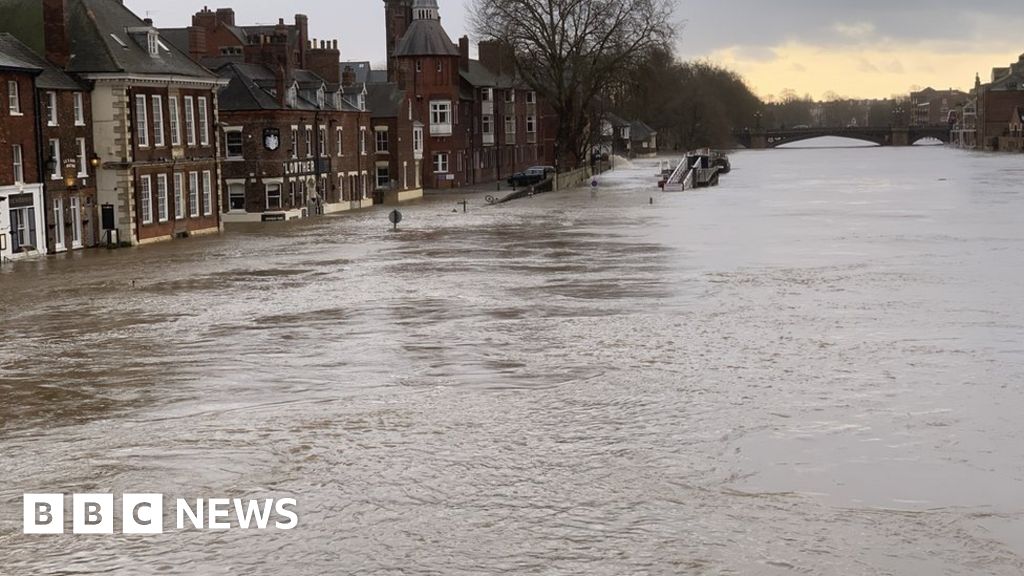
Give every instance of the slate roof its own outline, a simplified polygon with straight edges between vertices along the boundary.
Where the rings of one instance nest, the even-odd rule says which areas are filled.
[[[367,94],[366,105],[373,118],[397,118],[402,104],[405,98],[405,92],[398,89],[397,83],[384,83],[382,84],[370,84],[366,86],[367,90]]]
[[[308,70],[294,71],[292,80],[299,84],[295,106],[291,107],[281,105],[273,92],[277,86],[276,76],[270,69],[258,64],[230,63],[217,70],[219,76],[229,81],[228,86],[219,93],[219,108],[224,111],[283,110],[317,110],[316,95],[317,89],[324,84],[323,79]],[[332,101],[333,90],[327,89],[325,93],[325,109],[345,111],[357,111],[359,110],[343,99],[336,103]],[[303,84],[312,89],[303,89]]]
[[[421,19],[413,21],[395,50],[395,57],[412,56],[459,56],[459,51],[446,32],[439,21],[431,19]]]
[[[73,90],[77,91],[84,90],[84,86],[57,67],[51,64],[37,54],[15,37],[7,33],[0,33],[0,59],[5,55],[25,63],[29,66],[42,71],[36,81],[36,88],[54,90]]]
[[[639,120],[630,123],[631,130],[630,131],[631,138],[633,141],[640,142],[648,140],[657,135],[656,131],[645,123]]]
[[[373,70],[369,61],[349,61],[340,63],[340,68],[342,75],[347,67],[351,67],[355,75],[356,83],[387,83],[387,70]]]
[[[157,58],[149,54],[144,30],[151,27],[117,0],[68,0],[68,13],[72,58],[68,68],[71,73],[124,73],[140,75],[168,75],[192,77],[213,80],[216,76],[190,58],[173,44],[163,39]]]
[[[12,50],[10,44],[16,43],[21,44],[7,33],[0,35],[0,70],[10,70],[24,72],[35,75],[39,74],[43,72],[43,68],[24,59],[20,58],[20,50]]]

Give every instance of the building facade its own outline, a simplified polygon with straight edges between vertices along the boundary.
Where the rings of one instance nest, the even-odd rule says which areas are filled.
[[[1024,104],[1024,53],[1018,60],[1007,67],[993,69],[991,82],[982,85],[978,77],[972,96],[977,99],[977,135],[979,148],[987,150],[1003,150],[1008,145],[1013,145],[1010,141],[1010,127],[1017,109]]]
[[[43,251],[46,243],[44,212],[46,208],[42,183],[43,174],[38,158],[38,110],[35,97],[35,82],[43,69],[0,50],[0,96],[2,100],[0,107],[0,159],[0,260],[0,264]]]

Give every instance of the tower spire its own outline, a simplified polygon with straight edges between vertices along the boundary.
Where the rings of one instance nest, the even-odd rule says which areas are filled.
[[[413,4],[413,20],[440,20],[439,12],[439,8],[436,0],[415,0]]]

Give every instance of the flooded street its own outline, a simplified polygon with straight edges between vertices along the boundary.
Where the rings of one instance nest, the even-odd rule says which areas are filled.
[[[95,252],[0,267],[0,574],[482,575],[493,574],[1019,575],[1024,571],[1024,319],[1024,163],[1019,156],[975,155],[940,148],[742,151],[732,157],[733,170],[716,190],[666,194],[655,190],[656,162],[642,162],[601,177],[599,189],[543,195],[492,208],[472,194],[468,214],[454,204],[464,196],[434,197],[404,208],[401,230],[391,233],[386,208],[304,222],[230,229],[225,235],[128,250]],[[156,537],[23,536],[21,513],[22,493],[162,493],[171,498],[297,498],[300,526],[293,531],[175,531]]]

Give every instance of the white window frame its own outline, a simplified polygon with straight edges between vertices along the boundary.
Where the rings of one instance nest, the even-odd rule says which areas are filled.
[[[527,127],[527,134],[534,134],[537,132],[536,127],[536,117],[531,115],[527,117],[526,123]]]
[[[181,146],[181,133],[179,101],[177,96],[171,96],[168,101],[169,107],[171,142],[172,146]]]
[[[152,184],[150,175],[140,176],[140,208],[141,212],[140,217],[143,225],[148,225],[153,223],[152,194]]]
[[[191,218],[195,218],[199,216],[199,173],[194,171],[188,173],[189,183],[188,199],[189,207],[188,213]]]
[[[338,157],[342,157],[344,148],[343,135],[343,128],[339,126],[336,130],[336,154]]]
[[[228,127],[224,129],[224,152],[226,160],[240,160],[244,159],[244,136],[242,127]],[[229,137],[233,135],[237,135],[239,139],[240,152],[237,154],[232,154],[232,147],[229,141]]]
[[[299,150],[299,131],[298,126],[293,125],[291,128],[291,138],[292,142],[291,151],[291,156],[294,160],[298,158]]]
[[[87,155],[87,145],[86,138],[82,137],[78,137],[76,140],[78,151],[78,177],[83,178],[88,177],[89,173],[88,171],[89,167]]]
[[[360,140],[359,144],[360,148],[360,154],[364,156],[367,155],[367,147],[366,135],[367,131],[366,127],[360,127]]]
[[[283,184],[279,182],[269,182],[265,184],[265,202],[267,210],[281,210],[284,208],[283,199]],[[271,197],[270,191],[272,186],[277,188],[277,206],[272,206],[270,201]]]
[[[213,214],[212,172],[210,171],[203,171],[202,176],[203,212],[204,216],[209,216]]]
[[[517,124],[515,115],[505,115],[505,133],[509,135],[515,135],[517,131]]]
[[[391,182],[390,164],[387,162],[380,162],[375,165],[375,180],[377,189],[385,189],[389,187]],[[382,173],[386,174],[387,178],[383,184],[381,182]]]
[[[148,106],[145,94],[137,94],[135,97],[135,114],[136,134],[137,144],[139,148],[145,148],[149,147],[148,114]]]
[[[448,153],[435,153],[433,161],[435,174],[448,174],[450,167],[450,159]]]
[[[23,149],[21,144],[12,144],[12,152],[13,174],[15,184],[24,184],[24,158]]]
[[[168,182],[166,174],[157,174],[157,202],[158,206],[157,215],[159,222],[164,223],[169,220],[168,197]]]
[[[229,212],[246,212],[247,194],[245,183],[239,182],[230,182],[228,185],[228,194],[229,198],[228,209]],[[237,197],[234,193],[235,190],[242,190],[240,195],[242,207],[240,208],[235,208],[233,200]]]
[[[163,100],[161,95],[153,95],[151,98],[152,102],[153,118],[154,146],[161,147],[165,146],[164,121],[162,104]]]
[[[55,127],[59,125],[58,112],[58,94],[54,91],[49,91],[46,93],[47,99],[47,127]]]
[[[327,125],[320,125],[318,129],[318,135],[319,143],[318,141],[319,155],[322,159],[329,155],[327,134]]]
[[[209,146],[210,142],[209,135],[209,118],[208,99],[205,97],[198,97],[198,114],[200,145],[203,146]]]
[[[16,80],[8,80],[8,104],[9,114],[13,116],[21,116],[23,115],[20,102],[20,83]]]
[[[49,144],[50,154],[54,161],[53,170],[50,175],[50,180],[61,180],[61,168],[62,164],[60,140],[58,139],[50,139]]]
[[[193,96],[184,96],[185,115],[186,143],[189,146],[196,146],[195,104]]]
[[[379,126],[375,128],[375,149],[377,154],[390,154],[390,141],[388,127],[386,126]]]
[[[314,147],[313,144],[313,126],[308,124],[305,128],[305,136],[306,158],[313,158]]]
[[[185,218],[186,213],[187,195],[184,187],[185,177],[184,172],[175,172],[173,178],[175,205],[175,216],[176,220],[181,220]]]
[[[74,92],[73,94],[74,122],[76,126],[85,126],[84,101],[84,96],[82,92]]]
[[[444,100],[430,101],[430,131],[431,135],[440,136],[447,136],[452,134],[453,118],[453,109],[451,101]]]

